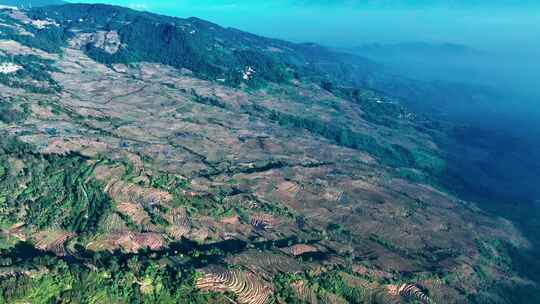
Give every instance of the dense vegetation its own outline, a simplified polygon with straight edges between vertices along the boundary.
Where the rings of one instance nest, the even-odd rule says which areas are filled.
[[[20,244],[8,250],[0,250],[0,255],[2,259],[0,270],[10,269],[14,274],[24,271],[33,272],[33,276],[21,276],[15,275],[4,278],[0,281],[0,303],[13,303],[19,301],[28,301],[32,303],[106,303],[207,303],[212,299],[217,303],[222,302],[219,295],[211,294],[203,294],[197,291],[194,286],[194,279],[198,276],[190,262],[191,258],[178,259],[166,254],[154,258],[146,254],[130,256],[119,254],[98,254],[87,256],[85,260],[72,259],[65,260],[40,252],[25,244]],[[89,269],[89,263],[97,266]]]
[[[0,159],[4,174],[0,181],[1,204],[0,221],[4,223],[14,222],[22,220],[40,230],[59,227],[68,231],[90,233],[96,229],[96,225],[102,215],[110,206],[110,202],[102,190],[102,186],[90,177],[95,164],[90,165],[84,157],[76,155],[62,156],[46,156],[36,155],[31,152],[32,148],[14,139],[1,141]],[[27,210],[24,219],[20,218],[20,210]]]
[[[31,92],[40,93],[52,93],[60,91],[61,89],[60,85],[51,77],[50,73],[58,70],[52,66],[52,61],[48,60],[32,55],[17,55],[15,56],[0,56],[0,63],[9,62],[21,67],[21,69],[12,74],[0,74],[0,83],[11,87],[22,88]]]
[[[54,26],[48,26],[44,28],[37,28],[30,24],[22,24],[14,19],[6,15],[3,15],[3,20],[8,26],[2,28],[0,35],[3,39],[13,40],[30,47],[53,53],[61,53],[61,48],[66,45],[67,39],[73,35],[65,28]],[[19,29],[12,27],[7,27],[16,24],[21,27],[27,33],[21,34]]]
[[[93,161],[76,154],[61,156],[36,154],[33,147],[13,138],[0,140],[0,273],[7,276],[0,281],[0,303],[12,303],[16,301],[29,301],[33,303],[50,303],[62,300],[79,303],[151,303],[162,302],[205,303],[216,295],[198,293],[193,284],[197,274],[193,268],[208,257],[190,244],[151,256],[143,251],[138,254],[104,253],[87,252],[81,246],[76,247],[77,253],[64,259],[40,250],[25,242],[13,242],[11,237],[4,235],[4,230],[18,222],[22,222],[36,230],[57,229],[74,232],[81,236],[90,236],[96,233],[98,221],[110,210],[112,202],[103,191],[103,186],[92,177],[94,168],[104,161]],[[161,178],[152,181],[153,186],[166,187],[177,184],[169,178]],[[193,262],[189,256],[183,259],[176,257],[178,251],[196,257]],[[91,264],[98,268],[87,267]]]
[[[0,121],[4,123],[9,124],[20,122],[24,120],[28,115],[28,108],[20,109],[15,108],[13,104],[9,102],[1,100],[0,101]]]

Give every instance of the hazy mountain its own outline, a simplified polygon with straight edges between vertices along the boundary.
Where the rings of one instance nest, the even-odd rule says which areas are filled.
[[[406,42],[408,43],[385,44],[368,44],[348,49],[349,52],[363,56],[384,64],[392,73],[412,78],[424,80],[439,80],[459,82],[474,84],[476,83],[483,84],[489,83],[485,67],[487,63],[493,61],[494,55],[474,49],[464,45],[447,43],[443,44],[434,44],[423,42]]]
[[[426,56],[430,57],[439,56],[445,58],[468,56],[479,56],[486,55],[485,53],[478,50],[476,50],[465,45],[449,43],[437,44],[422,42],[402,42],[404,43],[384,44],[368,44],[349,49],[350,51],[372,57],[376,57],[382,59],[392,57],[419,57]]]
[[[464,45],[448,43],[440,44],[434,44],[423,42],[409,42],[392,44],[368,44],[345,50],[378,63],[380,68],[385,75],[395,75],[389,79],[373,84],[376,88],[406,100],[417,110],[460,119],[468,115],[472,118],[465,121],[472,122],[478,121],[476,114],[480,112],[487,116],[496,115],[506,115],[507,119],[518,119],[526,113],[535,116],[540,114],[532,105],[535,99],[532,88],[522,88],[525,83],[518,83],[524,79],[515,79],[516,70],[510,68],[511,64],[504,64],[517,59],[470,48]],[[497,123],[495,118],[492,123]]]

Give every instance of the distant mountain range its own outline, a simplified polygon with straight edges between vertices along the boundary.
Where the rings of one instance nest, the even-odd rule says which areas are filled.
[[[493,89],[497,86],[496,77],[489,74],[490,68],[496,60],[494,55],[462,44],[448,43],[405,42],[390,44],[367,44],[343,50],[378,63],[384,72],[380,72],[386,77],[396,75],[373,84],[376,88],[410,101],[414,104],[421,99],[421,103],[415,109],[425,111],[430,108],[437,113],[444,115],[458,115],[471,113],[470,105],[482,106],[482,112],[489,112],[493,110],[493,104],[502,98],[501,90]],[[427,101],[425,96],[430,96]]]
[[[406,42],[390,44],[381,44],[377,43],[371,44],[366,44],[349,49],[349,51],[369,57],[383,58],[394,57],[408,57],[415,56],[413,57],[427,56],[431,57],[436,56],[449,57],[476,56],[485,55],[485,53],[465,45],[452,43],[429,43],[420,41],[418,42]]]

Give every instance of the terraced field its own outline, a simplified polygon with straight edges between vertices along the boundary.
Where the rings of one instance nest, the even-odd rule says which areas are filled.
[[[389,107],[376,101],[387,97],[366,89],[357,89],[355,100],[327,89],[309,77],[279,81],[262,80],[254,86],[258,73],[236,85],[208,78],[190,70],[155,62],[103,63],[85,49],[90,45],[110,54],[122,51],[122,34],[103,33],[99,28],[81,30],[77,25],[44,25],[52,30],[65,29],[69,34],[59,52],[30,44],[20,36],[35,30],[26,17],[0,10],[0,19],[16,32],[0,38],[0,56],[26,56],[19,62],[25,70],[0,77],[1,122],[0,169],[0,276],[10,278],[1,281],[0,303],[65,300],[100,303],[155,302],[172,303],[401,303],[466,303],[492,297],[503,300],[491,288],[529,283],[512,271],[506,249],[528,247],[527,240],[506,220],[488,216],[470,202],[463,201],[443,191],[435,181],[445,164],[431,135],[441,130],[429,127],[429,121],[410,112],[398,104]],[[43,65],[46,77],[26,73],[38,65]],[[35,78],[30,87],[16,84],[26,77]],[[404,171],[424,176],[422,184]],[[201,26],[193,20],[191,27]]]

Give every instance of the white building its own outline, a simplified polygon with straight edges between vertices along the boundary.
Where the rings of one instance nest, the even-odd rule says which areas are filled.
[[[0,73],[3,74],[9,74],[14,73],[21,69],[22,69],[22,67],[13,63],[9,62],[3,62],[5,63],[0,63]]]

